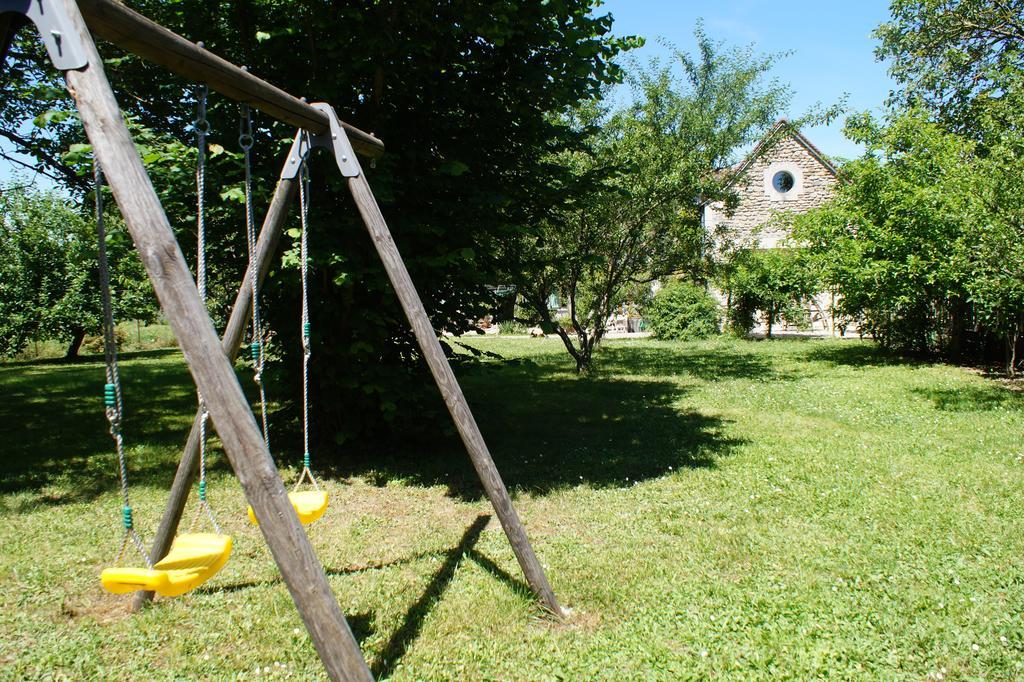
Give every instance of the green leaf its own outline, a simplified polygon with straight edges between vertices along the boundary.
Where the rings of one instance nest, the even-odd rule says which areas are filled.
[[[244,190],[240,187],[232,187],[221,191],[220,198],[225,201],[234,201],[240,203],[244,203],[245,199],[245,195]]]
[[[456,177],[460,176],[469,170],[469,166],[461,161],[454,160],[450,161],[446,161],[438,167],[438,171],[444,174]]]
[[[70,111],[50,109],[33,118],[33,123],[36,127],[45,128],[53,124],[58,124],[68,119],[72,115]]]

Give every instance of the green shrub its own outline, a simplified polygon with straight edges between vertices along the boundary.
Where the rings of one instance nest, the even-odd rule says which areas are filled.
[[[498,323],[499,333],[501,335],[526,335],[528,332],[528,327],[525,325],[515,320],[504,320]]]
[[[732,332],[742,336],[748,334],[756,325],[759,318],[765,320],[767,337],[772,338],[773,328],[783,322],[802,328],[809,328],[810,320],[806,303],[821,286],[799,250],[783,248],[769,249],[747,249],[736,253],[732,262],[733,272],[727,288],[732,305],[729,315],[729,325]]]
[[[718,302],[703,289],[687,282],[675,281],[668,284],[656,293],[652,301],[647,307],[644,316],[655,337],[672,340],[687,340],[707,338],[716,335],[720,332],[721,313]]]

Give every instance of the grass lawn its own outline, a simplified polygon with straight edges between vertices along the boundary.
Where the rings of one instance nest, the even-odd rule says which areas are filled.
[[[449,438],[439,456],[366,458],[342,451],[343,466],[328,482],[332,506],[309,534],[375,675],[397,679],[761,679],[1024,679],[1024,394],[965,369],[892,361],[859,342],[809,341],[672,343],[618,340],[604,345],[595,376],[577,379],[558,340],[479,338],[468,343],[513,359],[462,371],[464,387],[558,596],[575,610],[571,623],[553,624],[536,606],[459,445]],[[0,678],[155,679],[319,676],[323,670],[258,532],[247,524],[241,491],[218,454],[211,477],[211,501],[236,542],[233,557],[221,574],[188,597],[159,601],[139,616],[127,615],[127,599],[102,593],[97,576],[117,549],[119,504],[114,461],[101,410],[102,365],[37,363],[0,365]],[[151,539],[193,411],[193,394],[179,354],[167,349],[129,356],[123,364],[137,523]]]

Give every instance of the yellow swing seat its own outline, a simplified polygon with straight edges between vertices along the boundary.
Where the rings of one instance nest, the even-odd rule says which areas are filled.
[[[317,490],[309,491],[293,491],[288,494],[289,499],[301,523],[305,525],[314,522],[322,516],[328,507],[328,496],[326,492]],[[253,509],[250,505],[247,511],[250,520],[254,525],[259,525]]]
[[[116,567],[105,569],[101,575],[102,586],[109,592],[119,594],[141,590],[152,591],[164,597],[179,596],[194,589],[214,576],[228,561],[232,547],[232,536],[210,533],[187,533],[176,537],[168,554],[151,569],[134,567]]]

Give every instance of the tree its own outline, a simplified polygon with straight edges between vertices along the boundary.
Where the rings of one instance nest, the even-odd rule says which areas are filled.
[[[936,112],[951,129],[971,134],[978,132],[976,122],[986,109],[1003,106],[1005,97],[1013,91],[1019,74],[1024,68],[1024,0],[893,0],[890,7],[892,18],[875,31],[881,43],[877,51],[878,58],[891,60],[890,73],[900,85],[900,89],[893,93],[892,104],[901,107],[922,107]]]
[[[1008,371],[1016,371],[1024,316],[1024,248],[1024,184],[1024,4],[1019,0],[894,0],[891,21],[878,28],[879,57],[892,59],[890,72],[899,84],[884,122],[862,115],[849,120],[846,134],[868,146],[866,155],[843,169],[848,182],[833,203],[796,220],[795,232],[809,243],[811,257],[840,294],[838,312],[858,317],[884,346],[959,359],[985,357],[994,341],[1003,347]]]
[[[720,334],[721,310],[717,300],[703,288],[685,281],[671,280],[658,290],[644,311],[644,317],[654,335],[659,339],[676,340],[687,340],[702,339]]]
[[[0,356],[10,357],[18,353],[32,339],[56,339],[68,343],[67,358],[76,358],[86,333],[100,333],[102,321],[101,301],[98,283],[96,233],[94,220],[84,215],[65,198],[54,192],[34,193],[21,188],[0,192]],[[119,220],[113,215],[108,215],[108,245],[116,318],[150,321],[156,315],[155,301],[148,288],[141,265]]]
[[[366,171],[436,330],[464,331],[491,301],[486,285],[495,283],[500,259],[494,244],[526,222],[550,197],[544,155],[562,146],[569,133],[551,114],[593,96],[620,76],[613,59],[631,43],[610,35],[612,16],[595,12],[596,0],[531,0],[513,3],[500,0],[337,2],[242,0],[219,2],[139,0],[134,8],[288,91],[332,103],[343,119],[383,138],[388,154]],[[361,435],[376,441],[397,431],[435,434],[444,412],[386,276],[335,169],[318,157],[313,164],[311,307],[315,351],[311,388],[318,436],[338,442]],[[149,168],[167,171],[156,183],[189,260],[193,257],[194,194],[190,158],[162,154],[174,146],[192,147],[193,86],[105,45],[100,47],[121,103],[139,129],[150,130],[154,157]],[[84,141],[63,89],[52,73],[32,65],[45,59],[35,41],[23,38],[15,45],[13,65],[1,87],[14,94],[0,102],[0,129],[17,136],[52,176],[74,182],[61,165],[70,145]],[[297,372],[299,292],[293,258],[273,266],[264,288],[265,313],[282,356],[267,372],[274,398],[286,403],[300,395]],[[244,267],[244,217],[230,194],[210,197],[211,274],[237,284]],[[265,206],[292,130],[257,115],[256,149],[257,207]],[[211,145],[237,151],[238,106],[212,94],[210,102]],[[243,169],[227,152],[211,168],[207,186],[237,189]],[[33,119],[46,124],[25,135],[13,134]],[[225,284],[219,305],[231,296]]]
[[[975,311],[982,324],[1003,340],[1005,366],[1012,375],[1020,364],[1020,350],[1024,334],[1024,135],[1020,126],[1007,125],[1007,119],[999,110],[983,116],[980,122],[986,140],[995,140],[975,162],[977,170],[971,192],[979,201],[978,217],[974,224],[974,239],[967,257],[972,272],[966,286]],[[1006,95],[1005,110],[1018,113],[1024,111],[1024,90],[1017,88]]]
[[[730,303],[728,313],[730,325],[735,332],[746,334],[755,326],[758,314],[762,314],[766,328],[766,336],[772,339],[774,327],[782,321],[803,326],[807,321],[806,303],[820,288],[817,279],[805,265],[798,250],[787,248],[743,249],[736,252],[729,267],[731,275],[728,282],[727,296]]]
[[[851,118],[846,127],[847,135],[868,147],[864,157],[844,166],[844,182],[832,203],[794,219],[793,238],[809,247],[827,282],[839,292],[838,314],[864,320],[864,328],[886,347],[927,355],[945,353],[955,356],[961,353],[969,318],[967,282],[971,271],[971,253],[980,207],[975,189],[981,179],[974,155],[976,144],[944,130],[920,111],[895,115],[884,124],[867,115]]]
[[[671,63],[638,68],[630,78],[632,101],[614,110],[592,102],[567,114],[563,120],[581,136],[580,146],[548,157],[557,170],[556,199],[505,249],[510,261],[524,266],[511,274],[521,294],[545,326],[557,333],[581,372],[591,368],[594,350],[604,335],[606,322],[631,285],[653,281],[682,270],[700,278],[705,239],[700,217],[702,198],[724,198],[724,178],[715,174],[741,147],[754,141],[774,122],[789,99],[789,89],[767,78],[778,56],[755,56],[750,48],[726,50],[697,28],[698,51],[695,56],[673,49]],[[551,294],[559,294],[568,302],[569,320],[565,326],[552,319],[547,303]]]

